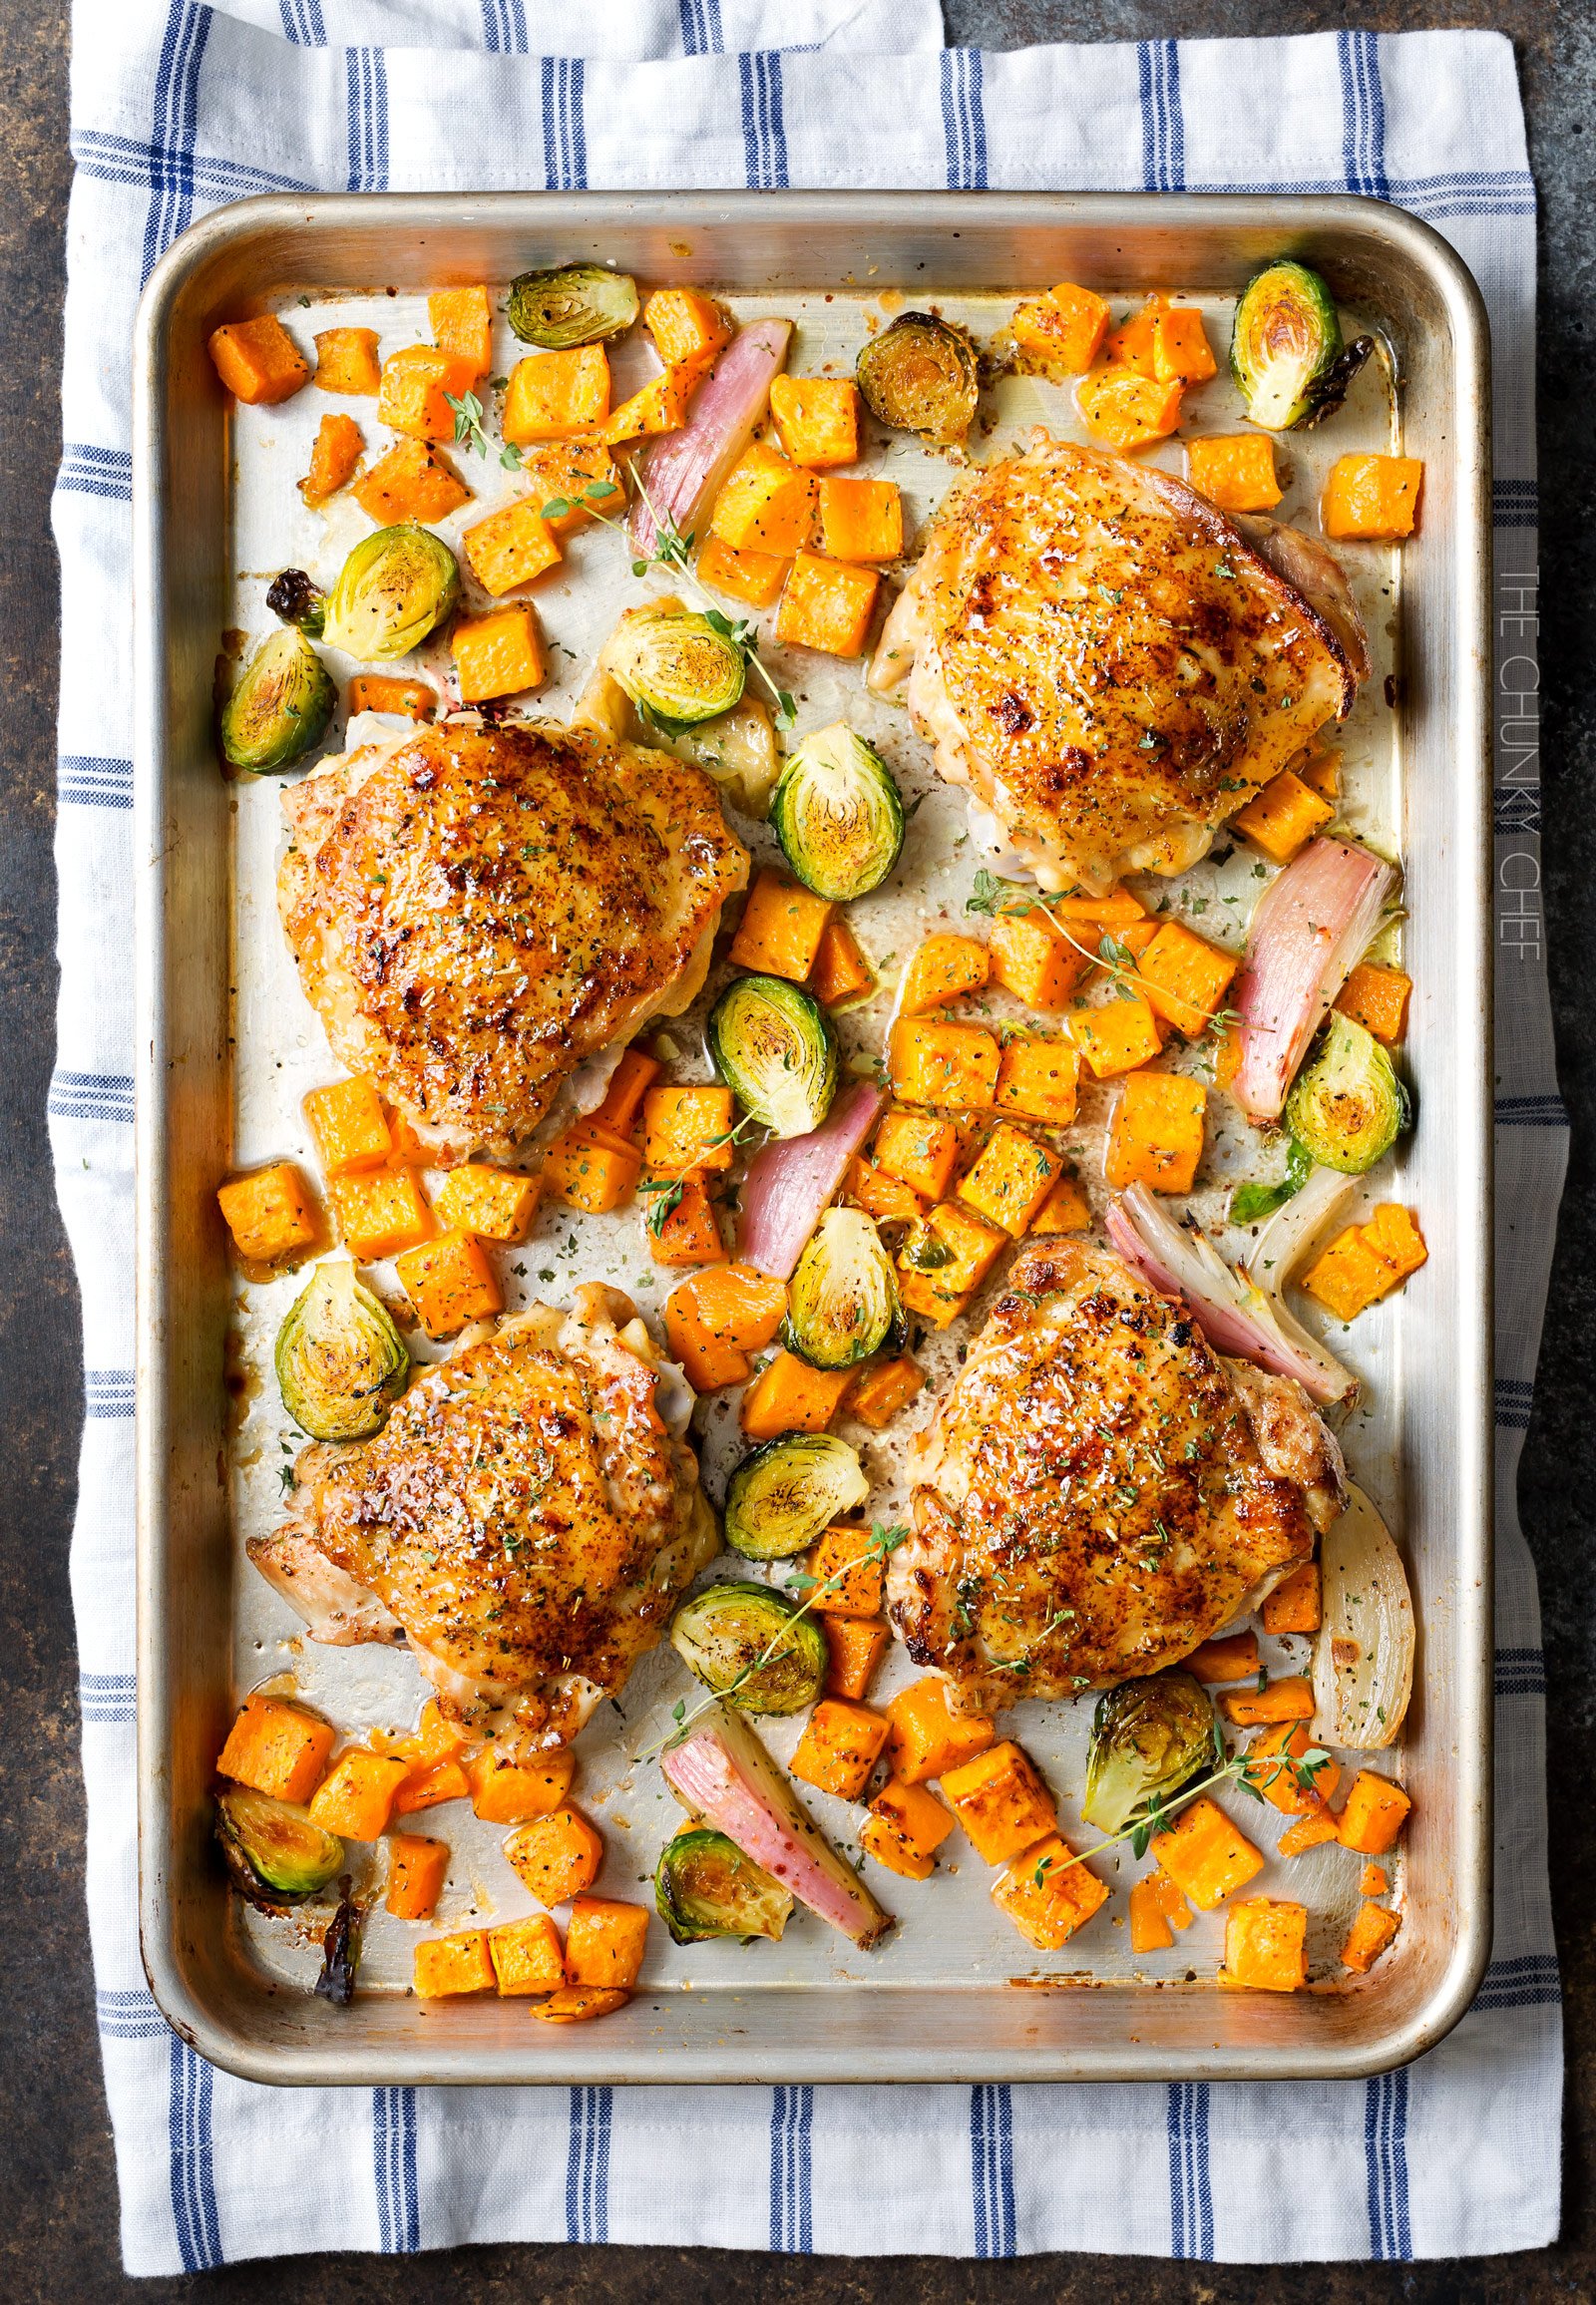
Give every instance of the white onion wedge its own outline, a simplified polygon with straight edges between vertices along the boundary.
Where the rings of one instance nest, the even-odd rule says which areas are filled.
[[[1268,1298],[1248,1274],[1230,1268],[1204,1236],[1188,1232],[1171,1219],[1144,1185],[1132,1185],[1108,1207],[1105,1224],[1115,1248],[1162,1293],[1182,1298],[1209,1342],[1220,1351],[1248,1359],[1262,1368],[1294,1378],[1321,1405],[1352,1399],[1359,1379],[1305,1331],[1284,1306]]]
[[[1260,899],[1249,927],[1247,957],[1234,990],[1240,1057],[1232,1093],[1254,1120],[1277,1120],[1309,1042],[1352,968],[1370,944],[1396,876],[1394,868],[1361,847],[1322,837],[1311,842],[1277,877]]]
[[[1269,1220],[1245,1261],[1247,1273],[1265,1294],[1279,1303],[1285,1286],[1355,1190],[1357,1178],[1320,1166],[1313,1170],[1305,1186]]]
[[[681,1741],[662,1750],[659,1764],[674,1793],[691,1812],[725,1834],[748,1856],[820,1917],[865,1950],[874,1945],[895,1924],[803,1808],[788,1779],[747,1724],[732,1710],[716,1704],[691,1722]]]
[[[749,1163],[740,1197],[742,1217],[742,1259],[772,1279],[790,1280],[803,1250],[841,1184],[850,1162],[872,1129],[886,1099],[873,1083],[861,1082],[838,1095],[822,1127],[804,1136],[769,1142]]]
[[[697,389],[684,427],[654,440],[634,462],[640,486],[628,523],[631,540],[641,554],[654,554],[659,541],[656,520],[670,519],[679,535],[688,537],[766,412],[771,382],[784,366],[794,324],[780,319],[762,319],[741,328],[718,358],[708,378]]]
[[[1315,1701],[1314,1733],[1328,1745],[1372,1751],[1390,1745],[1399,1732],[1410,1698],[1414,1660],[1414,1619],[1406,1575],[1398,1551],[1377,1509],[1362,1488],[1350,1483],[1348,1507],[1321,1540],[1322,1626],[1316,1638],[1313,1672]]]

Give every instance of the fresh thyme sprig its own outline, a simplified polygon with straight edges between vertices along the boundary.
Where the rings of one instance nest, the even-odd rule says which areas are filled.
[[[487,459],[494,451],[483,424],[483,406],[476,392],[469,391],[459,396],[446,393],[445,398],[455,415],[454,441],[458,444],[467,444],[479,455]],[[518,469],[523,461],[521,448],[506,442],[499,452],[499,464],[506,469]]]
[[[795,1627],[831,1591],[861,1565],[878,1560],[883,1562],[911,1537],[908,1525],[884,1526],[874,1522],[864,1550],[823,1580],[812,1580],[800,1574],[788,1579],[789,1588],[811,1587],[806,1597],[757,1657],[741,1669],[724,1690],[709,1697],[688,1711],[683,1699],[672,1710],[673,1730],[638,1756],[646,1759],[679,1743],[695,1721],[718,1704],[733,1702],[736,1695],[762,1667],[789,1646]]]
[[[1300,1755],[1227,1754],[1217,1723],[1213,1731],[1213,1756],[1217,1764],[1210,1773],[1167,1801],[1155,1793],[1128,1824],[1068,1861],[1083,1862],[1128,1838],[1137,1859],[1145,1855],[1152,1837],[1169,1829],[1170,1821],[1194,1800],[1217,1786],[1232,1784],[1262,1802],[1266,1796],[1265,1786],[1274,1784],[1285,1771],[1302,1790],[1315,1792],[1317,1777],[1332,1760],[1327,1749],[1311,1745]]]
[[[1094,949],[1080,940],[1040,896],[1034,896],[983,868],[977,873],[973,891],[966,903],[966,913],[997,918],[1020,918],[1039,911],[1073,952],[1107,971],[1116,996],[1127,999],[1138,997],[1135,955],[1107,930],[1100,936]],[[1238,1020],[1238,1011],[1228,1008],[1210,1012],[1194,1008],[1193,1013],[1201,1017],[1207,1030],[1220,1029]]]
[[[664,1225],[669,1216],[680,1204],[687,1179],[695,1162],[675,1175],[643,1179],[637,1187],[638,1192],[651,1197],[645,1220],[647,1230],[655,1239],[662,1238]],[[706,1151],[726,1144],[737,1145],[745,1131],[757,1125],[753,1115],[746,1115],[737,1124],[706,1139],[702,1149]]]

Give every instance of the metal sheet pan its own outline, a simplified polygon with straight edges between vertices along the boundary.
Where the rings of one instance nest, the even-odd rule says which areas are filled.
[[[169,2019],[216,2064],[282,2083],[1157,2079],[1353,2076],[1400,2064],[1441,2037],[1466,2007],[1488,1955],[1490,1916],[1488,505],[1487,341],[1477,292],[1452,252],[1421,223],[1371,201],[1116,195],[733,194],[274,197],[215,212],[184,237],[152,278],[141,313],[136,360],[140,1108],[139,1361],[141,1921],[150,1981]],[[272,527],[302,466],[304,411],[236,439],[203,348],[208,328],[242,310],[320,306],[384,295],[388,338],[432,285],[509,277],[529,261],[598,257],[655,281],[711,281],[740,307],[797,313],[806,367],[904,299],[969,309],[1070,276],[1120,296],[1155,286],[1221,301],[1283,246],[1320,265],[1384,350],[1333,449],[1399,445],[1426,461],[1422,539],[1362,569],[1381,670],[1346,735],[1355,826],[1399,843],[1408,875],[1403,960],[1418,983],[1409,1042],[1424,1118],[1402,1160],[1400,1194],[1423,1210],[1431,1252],[1422,1283],[1374,1316],[1356,1350],[1375,1406],[1348,1448],[1403,1543],[1420,1623],[1419,1686],[1400,1758],[1416,1804],[1398,1945],[1367,1980],[1283,1999],[1216,1992],[1217,1918],[1198,1925],[1165,1983],[1137,1976],[1115,1917],[1070,1946],[1067,1969],[1034,1961],[990,1910],[979,1866],[888,1898],[910,1926],[868,1960],[835,1951],[816,1923],[776,1948],[661,1951],[636,2002],[597,2028],[537,2028],[513,2002],[418,2003],[403,1990],[403,1938],[373,1930],[368,1990],[344,2013],[301,1992],[314,1956],[288,1933],[239,1916],[206,1846],[209,1771],[234,1696],[285,1664],[339,1723],[398,1723],[403,1655],[305,1651],[238,1549],[276,1492],[277,1433],[248,1373],[282,1307],[272,1292],[235,1286],[211,1194],[226,1165],[289,1149],[285,1115],[330,1062],[280,950],[268,896],[277,813],[269,781],[240,791],[217,777],[208,716],[219,632],[257,612],[263,578],[286,558],[341,550],[337,527],[303,546]],[[663,1660],[633,1676],[621,1729],[585,1732],[582,1781],[613,1848],[602,1886],[627,1895],[677,1813],[632,1758],[676,1693]],[[547,623],[573,654],[540,706],[561,713],[589,649],[630,588],[592,580],[586,540]],[[961,901],[948,796],[938,787],[918,816],[914,906]],[[1080,1709],[1023,1706],[1011,1719],[1060,1786],[1079,1782]],[[588,1228],[577,1253],[534,1241],[560,1280],[636,1278],[637,1242]],[[443,1927],[509,1907],[471,1845]],[[1015,384],[998,401],[999,433],[1060,418],[1044,387]],[[1310,500],[1322,451],[1293,438],[1287,516]],[[1312,1857],[1261,1876],[1260,1888],[1317,1899]],[[901,452],[911,512],[929,511],[943,479]],[[895,936],[887,911],[862,927],[878,956]],[[828,675],[814,675],[804,719],[818,725]],[[708,1462],[728,1444],[711,1421]]]

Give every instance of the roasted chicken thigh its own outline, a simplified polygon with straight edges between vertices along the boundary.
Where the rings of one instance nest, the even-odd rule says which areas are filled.
[[[887,692],[907,677],[909,706],[947,781],[968,787],[996,837],[1046,890],[1102,891],[1123,871],[1181,872],[1205,853],[1215,829],[1331,721],[1345,716],[1369,667],[1362,627],[1345,577],[1324,548],[1277,523],[1232,521],[1181,481],[1153,467],[1041,437],[1028,455],[992,464],[958,488],[935,523],[923,557],[887,622],[871,668],[872,686]]]
[[[487,1723],[496,1713],[511,1744],[568,1742],[600,1700],[619,1691],[637,1657],[657,1643],[676,1602],[719,1545],[699,1484],[696,1458],[682,1436],[692,1396],[666,1371],[628,1298],[607,1288],[580,1289],[570,1315],[538,1304],[417,1376],[378,1434],[362,1443],[310,1445],[297,1457],[284,1525],[248,1547],[255,1564],[306,1620],[311,1638],[336,1645],[407,1639],[448,1716]]]
[[[711,779],[670,755],[581,729],[455,721],[336,758],[283,795],[292,836],[279,873],[279,910],[306,995],[321,1016],[334,1052],[351,1072],[371,1074],[433,1155],[449,1161],[482,1149],[505,1154],[537,1126],[564,1080],[588,1059],[628,1038],[652,1015],[680,1013],[701,986],[723,901],[746,884],[748,855],[726,827]]]
[[[890,1560],[889,1610],[914,1659],[947,1673],[968,1710],[997,1711],[1024,1697],[1067,1697],[1175,1665],[1313,1551],[1314,1531],[1338,1512],[1344,1493],[1339,1448],[1296,1385],[1219,1359],[1181,1303],[1157,1294],[1114,1254],[1068,1238],[1024,1252],[958,1376],[911,1452],[915,1532]]]

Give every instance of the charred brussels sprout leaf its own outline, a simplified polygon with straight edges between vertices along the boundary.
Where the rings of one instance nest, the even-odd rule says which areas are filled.
[[[838,1042],[826,1013],[807,992],[783,979],[757,973],[734,979],[711,1011],[706,1030],[711,1059],[750,1117],[783,1140],[809,1134],[823,1122],[836,1092],[839,1065]]]
[[[314,1823],[305,1808],[239,1785],[229,1785],[215,1800],[215,1832],[229,1875],[246,1900],[265,1911],[274,1911],[316,1895],[340,1872],[345,1854],[343,1841]]]
[[[1316,1050],[1291,1089],[1284,1116],[1292,1135],[1318,1163],[1346,1174],[1362,1174],[1382,1158],[1410,1121],[1409,1098],[1388,1052],[1363,1025],[1340,1011],[1332,1009]]]
[[[358,1280],[349,1260],[331,1260],[318,1266],[282,1322],[275,1345],[275,1366],[284,1405],[297,1424],[318,1441],[348,1442],[377,1432],[407,1382],[410,1365],[407,1349],[384,1306]]]
[[[403,523],[377,531],[352,549],[327,599],[324,639],[359,662],[387,662],[411,651],[451,612],[459,592],[459,567],[451,550],[439,537],[413,523]]]
[[[692,1828],[679,1833],[662,1851],[655,1874],[655,1903],[673,1941],[681,1946],[717,1937],[780,1939],[793,1907],[792,1895],[723,1833],[711,1828]]]
[[[850,1367],[901,1338],[902,1316],[893,1263],[870,1216],[855,1208],[828,1209],[803,1252],[791,1280],[783,1342],[813,1365],[830,1371]]]
[[[905,825],[901,796],[890,769],[876,750],[841,722],[805,738],[789,756],[773,796],[770,821],[794,874],[815,893],[834,902],[848,902],[872,892],[888,877],[903,848]]]
[[[356,1972],[360,1954],[361,1914],[351,1895],[351,1880],[346,1874],[340,1881],[340,1899],[336,1912],[323,1937],[323,1964],[313,1989],[316,1995],[340,2007],[349,2007],[354,1997]]]
[[[1204,1688],[1188,1673],[1173,1671],[1122,1684],[1104,1695],[1096,1706],[1090,1736],[1082,1816],[1093,1828],[1117,1835],[1151,1800],[1168,1801],[1199,1768],[1210,1762],[1214,1752],[1215,1723],[1212,1704]]]
[[[325,615],[326,599],[305,571],[294,568],[282,571],[272,581],[266,593],[266,608],[283,622],[294,626],[312,638],[322,637]]]
[[[222,754],[230,765],[256,774],[287,768],[309,751],[324,734],[336,702],[336,688],[320,658],[300,631],[290,626],[271,633],[247,660],[219,716]]]
[[[1374,346],[1367,336],[1346,348],[1330,287],[1320,274],[1298,261],[1283,259],[1262,269],[1247,286],[1235,310],[1231,348],[1231,370],[1246,400],[1248,418],[1259,427],[1276,432],[1318,422],[1340,406],[1350,385]]]
[[[742,650],[704,614],[674,607],[634,609],[624,614],[601,652],[600,661],[644,716],[668,737],[729,712],[742,697],[746,666]]]
[[[824,1632],[812,1617],[797,1616],[797,1605],[772,1587],[754,1583],[717,1584],[681,1602],[668,1631],[671,1644],[702,1686],[744,1711],[760,1715],[788,1715],[802,1710],[819,1696],[830,1660]]]
[[[831,1435],[788,1434],[761,1445],[737,1466],[728,1484],[724,1520],[726,1542],[747,1559],[785,1559],[806,1549],[832,1521],[863,1504],[870,1487],[855,1449]]]
[[[639,306],[633,278],[598,265],[581,264],[524,273],[511,283],[507,313],[514,333],[523,341],[545,349],[562,350],[601,341],[620,333],[637,318]]]
[[[917,434],[935,446],[952,446],[964,441],[975,416],[980,392],[976,349],[965,331],[929,314],[903,313],[863,348],[855,368],[859,388],[874,416],[893,429]]]

